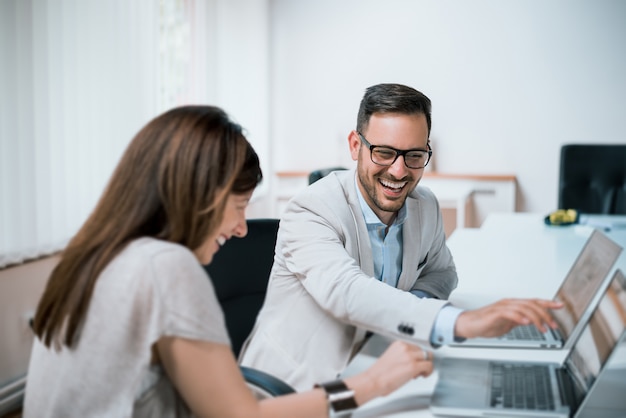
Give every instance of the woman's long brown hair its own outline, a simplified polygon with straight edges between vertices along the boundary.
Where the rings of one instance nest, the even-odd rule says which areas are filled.
[[[153,119],[132,140],[121,159],[94,211],[63,252],[60,262],[52,272],[34,318],[34,331],[45,345],[72,346],[78,339],[80,327],[85,319],[97,278],[114,257],[132,240],[146,236],[181,244],[192,250],[196,250],[221,223],[228,193],[243,193],[254,189],[262,179],[258,157],[244,136],[240,126],[230,120],[220,108],[209,106],[187,106],[173,109]]]

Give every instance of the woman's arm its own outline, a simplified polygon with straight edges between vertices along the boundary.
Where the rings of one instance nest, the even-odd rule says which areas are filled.
[[[167,337],[159,340],[157,344],[159,355],[167,373],[192,411],[200,417],[294,417],[314,417],[327,416],[328,404],[324,390],[319,389],[268,399],[258,402],[246,385],[229,345]],[[419,376],[428,376],[432,371],[432,362],[425,359],[425,355],[420,348],[401,342],[394,342],[376,363],[364,372],[345,379],[346,385],[355,392],[356,404],[360,405],[376,397],[387,395],[408,381]]]
[[[247,387],[229,345],[172,337],[165,337],[156,342],[160,359],[168,375],[191,410],[199,417],[253,417],[260,416],[258,404],[252,393]]]

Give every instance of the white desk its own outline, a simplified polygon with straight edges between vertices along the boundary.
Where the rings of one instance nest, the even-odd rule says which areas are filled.
[[[593,229],[589,226],[579,225],[563,227],[546,226],[543,221],[544,215],[521,213],[491,214],[479,229],[456,229],[447,242],[454,256],[460,283],[449,299],[456,305],[465,308],[476,308],[505,297],[537,297],[551,299],[554,295]],[[376,399],[360,408],[352,416],[356,418],[381,417],[433,417],[429,409],[429,400],[437,380],[436,370],[430,377],[415,379],[387,397]],[[442,347],[436,351],[437,358],[452,357],[464,357],[498,359],[536,359],[561,362],[567,353],[561,350],[484,349],[464,347]],[[612,382],[604,383],[602,393],[606,393],[606,400],[612,402],[626,399],[626,343],[622,343],[619,348],[619,356],[607,366],[611,371]],[[350,375],[366,368],[383,352],[389,341],[379,336],[373,336],[347,368],[344,375]],[[593,217],[599,221],[620,223],[619,227],[605,233],[625,249],[614,266],[626,272],[626,217]],[[626,400],[622,412],[603,411],[601,402],[593,412],[594,417],[626,417]]]
[[[587,226],[576,225],[564,227],[548,226],[544,224],[542,215],[522,213],[497,213],[489,216],[480,229],[461,229],[454,232],[448,241],[448,245],[454,257],[459,279],[459,286],[452,294],[450,300],[457,305],[468,308],[473,308],[493,302],[503,297],[537,297],[552,298],[593,229]],[[621,245],[626,246],[625,234]]]

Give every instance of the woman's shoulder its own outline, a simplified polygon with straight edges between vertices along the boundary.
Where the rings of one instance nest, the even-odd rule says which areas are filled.
[[[138,274],[148,278],[166,278],[182,274],[197,276],[204,276],[205,274],[198,260],[190,249],[182,245],[150,237],[143,237],[131,241],[109,265],[107,270],[126,275],[133,274]]]
[[[191,299],[196,299],[203,304],[207,304],[206,298],[214,298],[214,294],[209,277],[192,251],[182,245],[153,238],[140,238],[129,243],[126,247],[107,268],[102,274],[103,286],[113,289],[121,283],[125,283],[124,292],[128,293],[137,292],[143,299],[149,292],[155,298],[166,304],[192,304]]]
[[[167,241],[153,237],[144,236],[133,240],[128,244],[128,248],[147,253],[151,252],[168,251],[176,251],[185,250],[190,251],[182,245],[173,242]]]
[[[183,245],[151,237],[141,237],[130,242],[124,250],[121,255],[128,257],[147,259],[164,258],[169,258],[176,259],[180,261],[187,259],[190,260],[196,260],[192,251]]]

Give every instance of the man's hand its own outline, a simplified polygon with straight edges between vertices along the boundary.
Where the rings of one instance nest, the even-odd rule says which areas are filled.
[[[557,329],[557,324],[549,313],[549,309],[557,309],[562,307],[562,303],[547,300],[533,299],[504,299],[497,302],[478,309],[466,311],[460,314],[455,325],[455,337],[467,338],[482,337],[493,337],[503,335],[516,326],[521,325],[533,324],[543,332],[547,330],[546,326]]]

